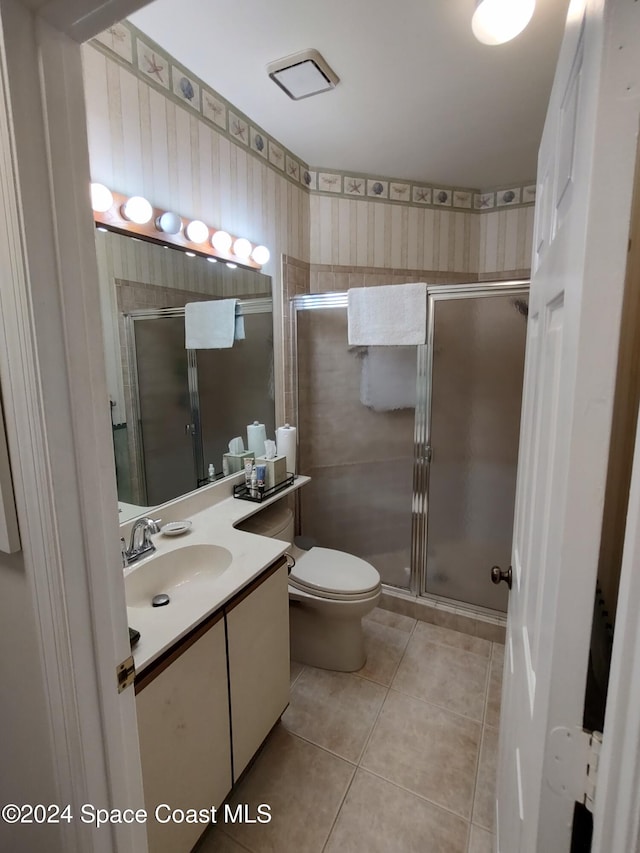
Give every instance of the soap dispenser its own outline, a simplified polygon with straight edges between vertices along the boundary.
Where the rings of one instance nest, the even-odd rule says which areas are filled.
[[[216,478],[215,473],[215,468],[214,466],[211,462],[208,467],[208,478],[209,482],[214,482]]]

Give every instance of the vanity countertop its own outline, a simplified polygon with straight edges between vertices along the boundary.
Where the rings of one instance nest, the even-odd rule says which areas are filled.
[[[211,544],[227,549],[232,555],[231,565],[218,576],[198,585],[198,593],[189,599],[188,605],[152,607],[150,601],[146,606],[127,607],[129,625],[140,632],[140,638],[132,651],[137,674],[143,670],[176,642],[250,583],[266,568],[287,551],[288,543],[236,529],[235,525],[306,484],[311,478],[299,475],[291,486],[271,498],[260,503],[227,497],[213,505],[188,515],[183,519],[192,521],[190,531],[178,536],[168,536],[161,533],[152,536],[157,549],[151,555],[124,569],[125,584],[130,575],[160,556],[173,553],[180,559],[179,551],[186,546]],[[158,587],[157,594],[165,591]]]

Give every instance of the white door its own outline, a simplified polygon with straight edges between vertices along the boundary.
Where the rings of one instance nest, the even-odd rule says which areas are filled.
[[[562,726],[570,730],[581,726],[599,545],[618,340],[638,118],[637,94],[627,87],[637,76],[639,3],[574,1],[571,5],[539,154],[538,185],[513,552],[513,578],[507,630],[497,797],[498,853],[569,853],[574,804],[557,783],[555,739]]]

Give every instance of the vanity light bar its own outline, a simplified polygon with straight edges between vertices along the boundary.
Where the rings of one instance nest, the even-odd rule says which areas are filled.
[[[173,212],[155,208],[151,204],[144,212],[149,214],[145,221],[135,221],[130,215],[130,197],[112,191],[100,184],[91,184],[92,201],[97,197],[104,201],[100,204],[92,203],[94,220],[98,228],[112,231],[163,245],[182,249],[211,260],[219,260],[225,263],[258,270],[269,260],[270,254],[266,247],[253,244],[245,238],[239,238],[219,229],[211,228],[201,221],[184,218]],[[109,199],[108,192],[112,198],[112,204],[105,209],[105,199]],[[136,197],[136,207],[140,206],[141,197]]]

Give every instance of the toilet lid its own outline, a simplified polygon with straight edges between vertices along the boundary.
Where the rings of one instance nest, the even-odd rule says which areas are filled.
[[[289,583],[293,586],[319,596],[356,596],[374,592],[380,585],[380,575],[374,567],[360,558],[337,550],[315,547],[296,561],[289,577]]]

